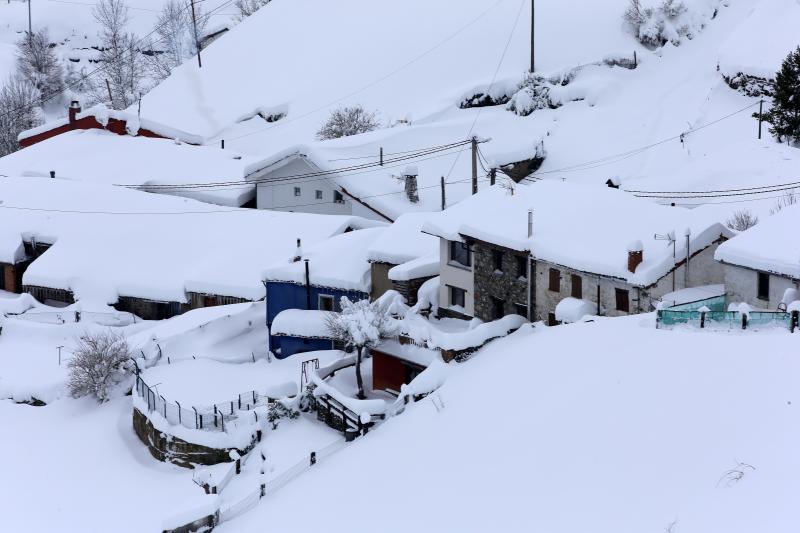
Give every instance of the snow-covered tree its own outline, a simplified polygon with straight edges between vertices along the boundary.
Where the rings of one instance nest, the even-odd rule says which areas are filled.
[[[360,105],[356,105],[351,107],[341,107],[332,111],[330,116],[317,133],[318,140],[325,140],[332,139],[364,133],[377,129],[380,125],[377,116],[377,112],[368,112]]]
[[[234,4],[235,7],[238,11],[238,18],[240,21],[248,17],[254,13],[259,9],[270,2],[270,0],[236,0]]]
[[[68,383],[69,391],[73,397],[93,396],[102,402],[108,400],[111,390],[121,382],[129,371],[127,365],[131,357],[131,352],[124,337],[109,331],[100,333],[82,335],[78,340],[77,346],[68,364],[69,374]]]
[[[629,4],[623,15],[624,20],[638,40],[643,44],[650,47],[659,47],[670,41],[676,46],[680,44],[682,37],[692,38],[693,34],[701,29],[703,24],[702,18],[690,12],[682,0],[663,0],[656,6],[643,5],[641,0],[630,0]]]
[[[339,341],[349,349],[354,349],[357,355],[356,364],[356,375],[358,390],[358,398],[365,398],[361,367],[364,350],[374,347],[384,339],[396,333],[396,326],[395,321],[387,310],[378,302],[371,303],[366,299],[353,302],[346,297],[341,297],[341,313],[329,315],[326,322],[327,327],[333,339]]]
[[[41,97],[40,91],[26,79],[17,73],[8,80],[0,89],[0,157],[12,153],[19,149],[17,137],[20,132],[37,126],[43,122],[43,115],[39,106]]]
[[[51,45],[48,29],[43,28],[19,40],[17,44],[17,69],[21,76],[40,91],[42,97],[47,98],[61,93],[64,89],[64,77],[62,67]]]
[[[800,46],[795,51],[791,52],[783,62],[780,70],[776,75],[773,102],[770,110],[764,115],[771,124],[770,132],[777,137],[779,141],[785,138],[792,140],[796,143],[800,143]]]
[[[178,0],[168,0],[164,5],[156,23],[156,30],[159,46],[153,45],[152,49],[160,48],[162,53],[153,55],[150,63],[153,76],[158,79],[163,79],[170,75],[172,70],[197,53],[197,44],[196,37],[203,35],[208,21],[208,16],[203,14],[199,5],[195,7],[196,33],[191,11],[186,5]]]
[[[99,34],[102,44],[99,60],[103,68],[103,75],[99,75],[92,83],[92,92],[95,101],[105,103],[116,109],[124,109],[136,102],[144,91],[144,66],[135,35],[126,31],[130,11],[123,0],[102,0],[93,8],[93,15],[101,29]],[[111,89],[111,99],[109,99],[106,79]]]

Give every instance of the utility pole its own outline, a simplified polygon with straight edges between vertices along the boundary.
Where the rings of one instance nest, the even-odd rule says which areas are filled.
[[[202,68],[200,43],[199,42],[197,31],[197,26],[195,10],[195,5],[194,0],[191,0],[191,9],[195,40],[197,52],[198,66],[200,68]]]
[[[58,352],[58,363],[60,367],[61,365],[61,352],[64,347],[62,344],[61,346],[57,346]]]
[[[28,34],[29,46],[32,50],[32,25],[31,4],[31,0],[28,0],[28,17],[29,27]]]
[[[478,146],[477,139],[474,135],[471,140],[472,169],[472,195],[477,194],[478,190],[477,160],[478,154],[477,155]]]
[[[441,208],[443,212],[446,208],[446,203],[445,182],[445,178],[443,175],[441,178]]]
[[[762,138],[762,129],[763,107],[763,98],[762,98],[759,103],[759,110],[758,131],[758,139],[761,140]]]
[[[112,107],[113,109],[114,105],[111,88],[110,85],[109,81],[106,77],[105,82],[107,87],[108,95],[111,107]]]
[[[531,0],[531,31],[530,64],[530,71],[532,74],[535,70],[535,0]]]
[[[493,186],[495,185],[496,181],[496,168],[492,168],[491,170],[490,168],[490,185]]]

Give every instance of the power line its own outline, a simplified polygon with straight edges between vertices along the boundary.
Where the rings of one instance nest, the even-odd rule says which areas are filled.
[[[640,198],[669,199],[682,199],[705,198],[720,198],[725,197],[748,196],[791,190],[799,188],[797,184],[793,184],[793,185],[777,188],[752,192],[739,192],[719,194],[701,194],[678,196],[641,195],[633,195]]]
[[[759,189],[767,189],[775,187],[782,187],[791,185],[800,186],[800,181],[787,183],[744,188],[733,189],[713,190],[687,191],[655,191],[633,190],[625,190],[625,192],[633,193],[654,194],[694,194],[717,193],[737,192],[744,191],[751,191]],[[676,196],[666,196],[669,198],[679,198]],[[772,191],[763,191],[767,193]]]

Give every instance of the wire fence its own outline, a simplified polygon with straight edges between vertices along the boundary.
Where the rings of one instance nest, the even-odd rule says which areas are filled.
[[[33,322],[54,325],[58,325],[70,323],[87,322],[104,326],[117,327],[126,326],[137,322],[137,317],[131,313],[125,312],[119,312],[115,313],[109,312],[69,311],[47,311],[45,312],[4,313],[4,317]]]
[[[783,328],[794,332],[798,325],[798,313],[777,312],[765,311],[742,313],[735,311],[687,311],[670,309],[657,311],[656,327],[660,329],[669,329],[675,326],[686,325],[702,328],[717,329],[748,329]]]

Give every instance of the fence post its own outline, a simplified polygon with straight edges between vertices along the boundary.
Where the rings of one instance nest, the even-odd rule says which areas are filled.
[[[791,312],[790,332],[793,333],[798,326],[800,326],[800,311],[795,310]]]
[[[706,313],[705,311],[701,311],[700,316],[700,328],[703,329],[705,324]]]
[[[165,421],[167,418],[167,403],[164,397],[160,395],[161,398],[164,403],[164,415]]]
[[[235,468],[236,475],[241,474],[241,459],[236,459]]]
[[[310,454],[310,466],[312,466],[316,464],[316,452],[314,451],[313,450]]]
[[[214,424],[216,428],[217,426],[217,417],[218,411],[216,405],[214,405]]]
[[[199,425],[200,429],[202,427],[201,423],[198,422],[198,414],[197,410],[193,405],[192,408],[194,410],[195,414],[195,427],[197,430]]]
[[[224,433],[225,429],[224,415],[220,414],[221,426],[222,431],[223,431]]]
[[[744,331],[747,327],[747,319],[748,315],[746,313],[742,313],[742,328]]]
[[[234,413],[234,403],[232,400],[230,403],[231,410],[230,414],[233,415]]]
[[[178,414],[179,424],[183,425],[182,424],[181,409],[182,411],[182,409],[178,401],[176,400],[175,402],[178,407]]]

